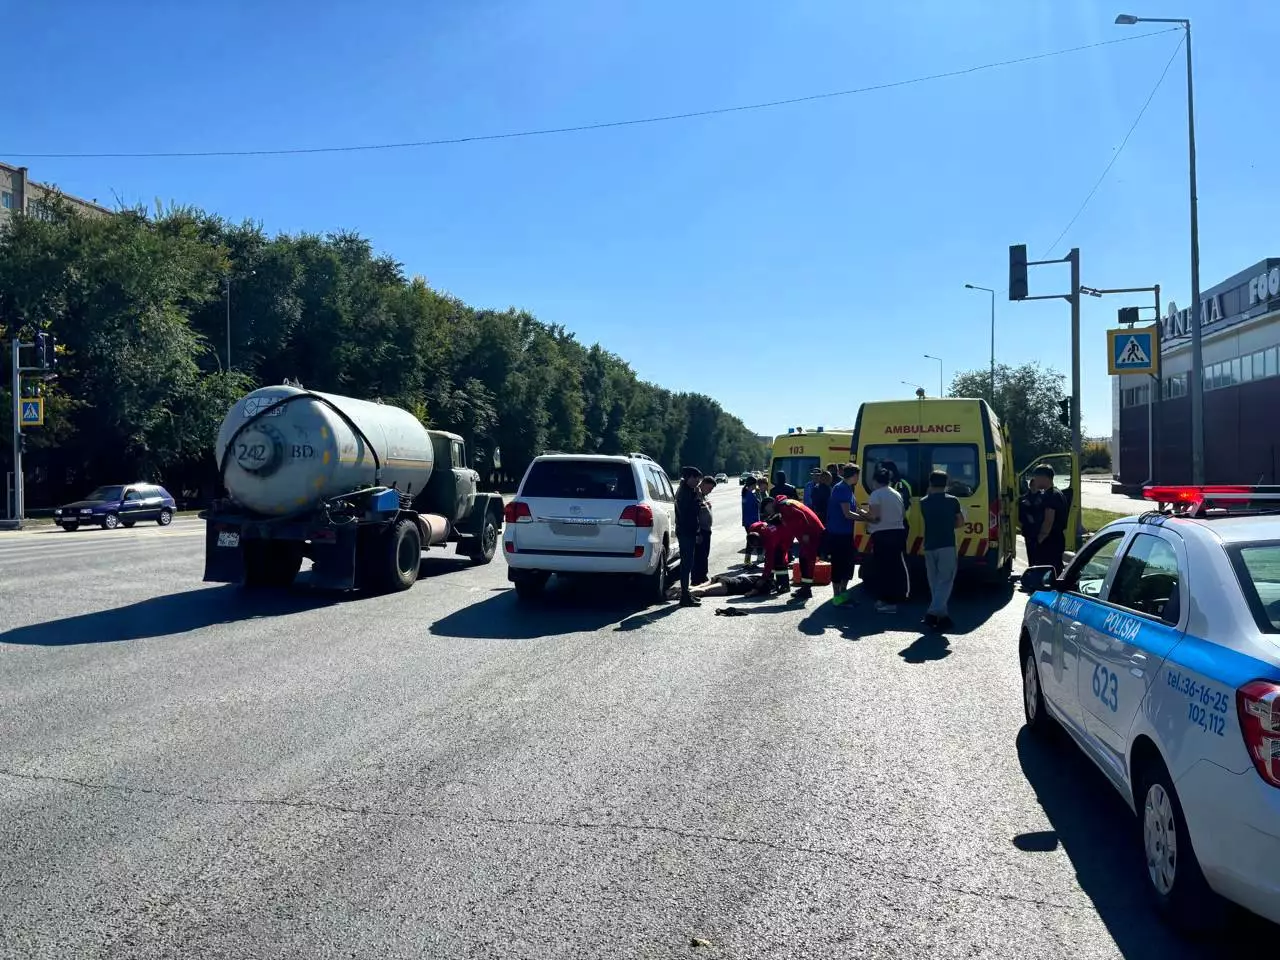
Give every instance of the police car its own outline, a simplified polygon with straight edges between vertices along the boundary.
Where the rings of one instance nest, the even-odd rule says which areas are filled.
[[[1050,568],[1032,568],[1023,575],[1024,588],[1033,591],[1024,614],[1020,651],[1026,723],[1038,732],[1056,723],[1066,730],[1132,806],[1139,819],[1150,887],[1165,916],[1181,927],[1203,928],[1221,919],[1219,895],[1275,922],[1280,922],[1280,487],[1148,487],[1143,494],[1166,508],[1116,521],[1099,530],[1058,579]]]

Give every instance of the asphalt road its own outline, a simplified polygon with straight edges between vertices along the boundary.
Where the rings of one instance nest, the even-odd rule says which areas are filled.
[[[794,957],[1209,957],[1170,936],[1147,909],[1131,815],[1098,774],[1064,744],[1038,744],[1023,734],[1015,643],[1022,598],[975,588],[954,606],[959,632],[947,642],[919,633],[917,606],[880,618],[868,606],[795,608],[784,601],[708,600],[702,609],[638,608],[623,591],[594,584],[553,588],[542,607],[518,608],[501,560],[477,569],[447,555],[423,560],[424,579],[408,594],[362,599],[315,596],[304,588],[263,600],[202,583],[199,523],[110,532],[0,534],[0,956],[7,958]],[[717,493],[714,565],[728,567],[740,545],[736,485]],[[713,615],[728,604],[751,612],[740,619]]]
[[[1152,507],[1151,502],[1144,499],[1111,492],[1112,478],[1108,476],[1099,477],[1085,476],[1081,478],[1081,499],[1083,506],[1124,514],[1133,515],[1144,512]]]

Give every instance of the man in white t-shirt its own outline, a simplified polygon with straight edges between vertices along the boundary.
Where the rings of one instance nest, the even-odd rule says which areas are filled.
[[[877,597],[875,608],[879,613],[896,613],[896,604],[909,596],[909,577],[905,561],[906,537],[903,498],[893,487],[894,475],[883,467],[878,467],[872,476],[872,490],[867,505],[856,511],[857,518],[867,523],[867,528],[872,540],[871,565],[871,585]]]

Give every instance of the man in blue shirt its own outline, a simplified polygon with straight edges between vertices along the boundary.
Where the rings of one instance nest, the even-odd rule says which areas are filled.
[[[745,562],[750,566],[753,562],[753,539],[750,532],[751,526],[760,520],[760,500],[757,488],[758,484],[755,477],[749,477],[744,481],[741,497],[741,515],[742,525],[747,536],[747,541],[745,553]],[[762,561],[763,559],[763,546],[759,547]]]
[[[832,487],[825,518],[828,535],[827,545],[832,571],[832,585],[835,596],[839,596],[847,591],[849,582],[852,578],[854,563],[854,547],[853,543],[855,499],[854,493],[860,474],[859,466],[848,463],[841,471],[842,481]]]

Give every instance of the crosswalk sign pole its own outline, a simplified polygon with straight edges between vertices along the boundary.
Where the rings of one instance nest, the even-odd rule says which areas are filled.
[[[24,514],[24,486],[23,481],[21,424],[22,413],[20,350],[22,345],[18,337],[12,340],[12,375],[11,379],[13,402],[13,501],[9,508],[9,519],[20,523]]]

